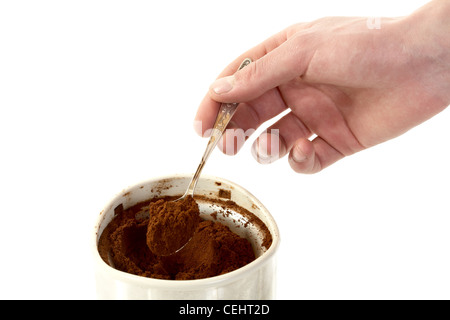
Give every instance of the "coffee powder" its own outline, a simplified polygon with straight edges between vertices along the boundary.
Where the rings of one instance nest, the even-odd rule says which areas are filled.
[[[200,221],[200,212],[197,204],[191,195],[180,200],[174,201],[168,201],[161,199],[149,205],[149,218],[147,236],[147,244],[150,250],[155,254],[161,256],[166,256],[174,253],[184,246],[192,237]]]
[[[119,211],[112,221],[108,224],[100,237],[98,246],[99,252],[104,261],[116,269],[141,276],[162,279],[182,280],[206,278],[226,273],[242,267],[255,259],[255,255],[249,241],[236,235],[227,227],[216,221],[200,220],[191,239],[182,249],[170,256],[159,256],[154,254],[147,244],[150,239],[158,242],[158,238],[152,235],[148,236],[150,217],[139,214],[149,202],[138,204],[128,209]],[[164,200],[157,205],[162,206],[168,199],[153,199],[149,206],[155,206],[157,200]],[[194,203],[190,202],[191,208]]]

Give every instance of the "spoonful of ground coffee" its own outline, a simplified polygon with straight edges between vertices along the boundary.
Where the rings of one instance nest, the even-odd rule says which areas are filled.
[[[238,106],[238,103],[222,103],[218,112],[214,126],[204,154],[198,167],[190,182],[185,194],[179,199],[172,201],[166,201],[160,200],[150,205],[150,218],[147,231],[147,245],[154,254],[161,256],[168,256],[178,251],[185,246],[187,242],[191,239],[200,221],[198,206],[193,198],[195,188],[205,163],[216,146]],[[239,70],[251,63],[251,59],[247,58],[241,64],[238,69]]]
[[[146,239],[147,245],[153,253],[159,256],[168,256],[180,250],[190,239],[194,233],[200,221],[199,208],[195,200],[190,195],[178,201],[166,201],[162,199],[149,204],[149,220]]]

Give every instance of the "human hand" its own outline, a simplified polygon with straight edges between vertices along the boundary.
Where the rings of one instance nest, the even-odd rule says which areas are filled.
[[[254,142],[252,150],[259,162],[272,162],[289,153],[289,164],[297,172],[314,173],[349,155],[398,136],[443,110],[450,102],[450,45],[448,38],[450,27],[448,20],[450,10],[449,1],[433,1],[408,17],[396,19],[382,18],[379,22],[379,28],[371,28],[367,18],[324,18],[313,22],[294,25],[273,36],[242,55],[229,65],[211,86],[208,94],[201,103],[196,116],[197,129],[202,135],[213,125],[220,102],[241,102],[219,146],[226,154],[235,154],[241,147],[245,139],[235,139],[237,130],[247,136],[266,121],[289,109],[288,113],[271,126]],[[233,73],[246,56],[255,61],[242,70]],[[273,140],[278,141],[274,150]]]

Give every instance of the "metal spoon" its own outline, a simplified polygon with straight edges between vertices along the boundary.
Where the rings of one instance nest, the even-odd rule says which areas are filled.
[[[219,141],[225,130],[227,126],[234,114],[237,108],[239,103],[222,103],[218,112],[215,123],[212,130],[211,136],[208,143],[200,163],[195,173],[192,178],[186,191],[184,195],[173,201],[178,201],[183,199],[189,196],[193,197],[195,188],[196,186],[202,170],[207,160]],[[237,70],[240,70],[251,63],[253,61],[249,58],[245,58]]]
[[[238,103],[222,103],[218,112],[215,123],[213,127],[212,133],[200,163],[190,182],[184,195],[173,201],[176,202],[184,199],[189,196],[193,197],[195,188],[205,163],[216,146],[238,106]],[[149,241],[148,245],[151,251],[161,257],[166,258],[176,253],[186,246],[187,243],[191,240],[197,226],[188,224],[184,225],[185,230],[178,230],[177,233],[181,233],[182,237],[175,239],[168,231],[166,226],[159,224],[149,224],[149,232],[153,234],[158,234],[165,246],[158,246],[156,242]],[[251,60],[247,58],[241,64],[238,69],[239,70],[251,63]],[[175,245],[178,249],[174,250]]]

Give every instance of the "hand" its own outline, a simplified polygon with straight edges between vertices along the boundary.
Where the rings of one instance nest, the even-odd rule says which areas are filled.
[[[265,122],[286,110],[290,110],[255,141],[252,150],[259,162],[271,162],[289,153],[289,164],[296,172],[315,173],[349,155],[396,137],[440,112],[450,103],[450,26],[447,18],[450,12],[449,1],[433,1],[408,17],[396,19],[381,18],[377,25],[365,18],[324,18],[313,22],[294,25],[273,36],[242,55],[229,65],[211,86],[209,91],[199,107],[196,117],[198,131],[203,135],[213,125],[220,102],[241,102],[219,146],[226,154],[235,154],[241,147],[245,139],[235,139],[236,130],[249,134]],[[245,57],[251,58],[254,62],[236,73],[234,72]],[[278,142],[274,148],[273,140]]]

